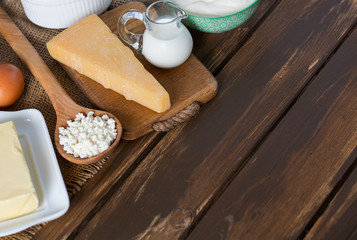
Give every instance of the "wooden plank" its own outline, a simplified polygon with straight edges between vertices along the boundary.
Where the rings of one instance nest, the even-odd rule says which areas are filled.
[[[111,190],[119,187],[126,178],[133,170],[134,167],[138,164],[151,148],[161,138],[157,133],[153,133],[131,142],[122,141],[119,145],[119,147],[112,155],[101,170],[91,179],[82,188],[71,200],[69,211],[65,215],[58,219],[47,223],[34,237],[34,239],[64,239],[76,234],[81,228],[81,223],[86,221],[92,217],[93,212],[97,211],[106,201]],[[194,46],[194,52],[212,52],[212,55],[208,54],[202,56],[198,54],[200,61],[205,62],[209,59],[215,59],[214,61],[218,63],[224,62],[226,58],[236,51],[236,48],[230,48],[228,42],[231,41],[238,44],[243,41],[248,33],[277,0],[267,0],[262,2],[258,10],[248,22],[241,27],[224,34],[204,34],[196,33],[195,36],[199,38],[202,42],[206,42],[205,39],[209,37],[210,44],[202,44]],[[212,48],[219,48],[224,40],[226,38],[225,46],[219,55],[215,51],[211,51]],[[210,65],[210,70],[215,71],[218,65]],[[117,21],[113,18],[111,23],[107,23],[111,25]],[[175,130],[179,132],[183,125]]]
[[[357,226],[352,234],[351,232],[351,234],[348,238],[348,240],[353,240],[357,239]]]
[[[316,240],[339,239],[341,240],[346,239],[354,239],[350,237],[357,228],[357,169],[355,168],[351,174],[337,194],[331,202],[326,210],[323,214],[313,226],[311,230],[308,233],[305,238],[307,240],[312,239]]]
[[[126,100],[124,96],[117,93],[110,89],[106,89],[98,83],[66,66],[63,66],[66,71],[90,100],[93,103],[100,109],[110,112],[118,118],[123,127],[123,133],[122,138],[126,140],[134,140],[154,130],[151,126],[156,122],[166,120],[178,113],[194,102],[202,104],[206,103],[212,99],[217,94],[217,81],[195,56],[192,55],[181,67],[169,70],[160,70],[150,64],[151,68],[145,66],[154,76],[168,92],[170,96],[171,105],[170,109],[162,113],[157,113],[133,101]]]
[[[177,128],[166,135],[101,209],[78,234],[77,239],[111,239],[119,236],[123,239],[176,239],[183,236],[200,216],[240,167],[242,163],[299,93],[322,65],[355,22],[356,8],[356,1],[337,2],[333,0],[321,1],[299,0],[284,0],[277,7],[227,65],[217,77],[220,87],[219,93],[214,100],[208,103],[196,119],[190,122],[183,128]]]
[[[194,41],[194,54],[207,68],[211,70],[214,75],[220,70],[238,50],[242,46],[245,41],[255,30],[259,26],[261,21],[263,21],[265,14],[269,14],[269,11],[274,8],[278,1],[270,0],[263,0],[265,1],[260,1],[258,9],[256,11],[249,20],[239,27],[230,31],[218,34],[202,34],[201,32],[191,29],[191,33],[193,37]]]
[[[66,214],[61,217],[46,224],[32,239],[65,239],[71,236],[87,217],[91,215],[91,211],[96,208],[100,207],[102,201],[105,201],[107,195],[116,187],[115,185],[124,181],[131,170],[140,160],[140,155],[145,155],[145,151],[151,148],[150,145],[155,143],[159,138],[157,133],[149,134],[135,141],[121,141],[118,147],[105,163],[100,171],[92,178],[87,181],[82,187],[79,192],[74,195],[70,200],[70,207]]]
[[[235,179],[191,234],[189,239],[296,239],[338,182],[357,157],[357,50],[356,46],[357,36],[356,29],[341,48],[328,63],[268,138],[251,158],[251,160]],[[332,209],[346,210],[354,203],[351,210],[357,211],[356,188],[348,194],[351,199],[345,202],[345,206],[341,205],[341,200]],[[326,220],[333,224],[342,219],[332,219],[328,217],[321,220],[323,225]],[[357,221],[345,225],[345,230],[353,230]],[[345,217],[350,216],[350,220],[357,220],[357,215],[341,214]],[[334,231],[328,225],[324,225],[322,229]],[[357,186],[355,180],[351,186],[346,185],[347,192],[353,185]],[[341,233],[349,235],[350,231]],[[345,224],[343,219],[339,224]]]

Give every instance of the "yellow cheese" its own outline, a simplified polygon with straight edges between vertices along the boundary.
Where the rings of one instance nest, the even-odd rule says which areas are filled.
[[[109,88],[123,95],[127,100],[132,100],[157,112],[163,112],[170,108],[170,98],[167,92],[153,76],[149,73],[135,56],[132,51],[121,42],[117,36],[113,34],[107,26],[97,15],[94,14],[87,17],[73,25],[59,34],[46,44],[50,54],[53,58],[101,84],[106,88]]]
[[[38,200],[26,161],[23,154],[14,123],[12,121],[0,124],[0,221],[2,221],[21,216],[32,212],[38,208]]]

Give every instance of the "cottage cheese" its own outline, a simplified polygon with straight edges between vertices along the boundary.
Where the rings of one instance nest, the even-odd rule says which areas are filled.
[[[77,114],[75,119],[67,121],[68,126],[67,128],[61,127],[59,129],[59,136],[60,144],[63,145],[63,148],[67,153],[72,154],[76,157],[85,158],[89,158],[99,154],[108,149],[111,144],[117,135],[117,131],[115,127],[115,120],[107,116],[109,115],[97,116],[94,117],[94,112],[92,111],[87,114],[86,118],[82,113]]]
[[[216,17],[229,15],[243,10],[253,4],[257,0],[173,0],[188,13],[192,15],[208,17]]]

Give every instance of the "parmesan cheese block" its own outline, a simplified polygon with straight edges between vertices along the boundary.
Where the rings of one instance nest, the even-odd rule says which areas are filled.
[[[0,222],[6,220],[18,217],[32,212],[38,208],[38,200],[30,174],[18,137],[14,123],[12,121],[0,124]]]
[[[128,100],[132,100],[156,112],[164,112],[170,108],[170,101],[169,94],[160,84],[144,67],[129,48],[124,45],[119,39],[97,15],[94,14],[87,17],[73,25],[59,34],[46,44],[50,54],[53,58],[101,84],[106,88],[109,88],[121,94]]]

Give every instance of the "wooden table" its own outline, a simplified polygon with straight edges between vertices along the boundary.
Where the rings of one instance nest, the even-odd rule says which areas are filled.
[[[192,31],[195,43],[194,53],[216,77],[219,85],[219,92],[213,100],[203,106],[197,117],[167,133],[152,133],[133,141],[122,141],[117,150],[98,173],[84,185],[80,192],[72,196],[70,210],[62,217],[47,224],[33,239],[203,239],[357,239],[357,27],[357,0],[263,0],[257,11],[249,21],[237,29],[221,34],[206,34]]]

